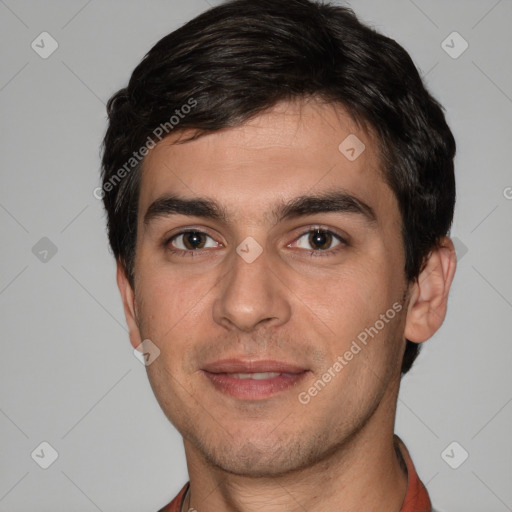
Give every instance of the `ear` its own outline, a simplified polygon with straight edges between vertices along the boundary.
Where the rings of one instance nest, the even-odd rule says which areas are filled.
[[[440,241],[438,248],[433,249],[429,255],[419,276],[412,286],[411,297],[408,308],[404,335],[406,339],[418,343],[426,341],[440,328],[446,316],[448,295],[455,272],[457,262],[455,249],[452,240],[448,237],[443,237]]]
[[[137,316],[137,310],[135,300],[135,295],[123,268],[122,264],[117,260],[117,282],[122,299],[126,320],[129,330],[129,336],[131,344],[134,348],[138,347],[142,340],[138,325]]]

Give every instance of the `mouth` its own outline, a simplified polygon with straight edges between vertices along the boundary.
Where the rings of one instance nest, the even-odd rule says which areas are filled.
[[[272,372],[260,372],[258,373],[235,373],[229,374],[232,378],[239,379],[247,379],[262,380],[271,379],[281,375],[292,376],[295,374],[284,373]]]
[[[229,360],[222,360],[205,366],[201,371],[217,391],[239,399],[256,401],[267,399],[276,394],[289,390],[294,387],[305,378],[310,371],[294,364],[268,360],[262,361],[251,361],[236,359]]]

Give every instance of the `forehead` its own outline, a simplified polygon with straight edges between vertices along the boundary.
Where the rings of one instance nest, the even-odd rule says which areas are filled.
[[[272,201],[339,188],[349,191],[367,202],[371,199],[374,204],[381,202],[390,191],[383,179],[376,136],[358,125],[341,106],[310,101],[281,103],[237,127],[223,129],[183,143],[194,132],[188,131],[172,134],[157,144],[144,159],[139,202],[139,219],[150,204],[165,194],[176,194],[186,197],[212,196],[241,220],[246,215],[261,215],[263,205],[271,206]]]

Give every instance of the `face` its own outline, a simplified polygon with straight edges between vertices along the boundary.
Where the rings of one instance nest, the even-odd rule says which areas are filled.
[[[183,435],[187,453],[232,473],[248,475],[273,475],[318,462],[371,422],[391,422],[395,411],[382,406],[397,389],[404,346],[405,282],[401,221],[396,199],[382,177],[376,141],[351,120],[341,107],[315,103],[283,103],[239,127],[222,130],[178,145],[176,133],[160,142],[144,160],[140,193],[133,306],[137,325],[131,331],[132,345],[149,338],[161,353],[147,368],[150,383],[165,414]]]

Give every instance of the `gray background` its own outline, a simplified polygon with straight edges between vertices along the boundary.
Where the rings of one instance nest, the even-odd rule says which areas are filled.
[[[169,32],[209,7],[205,0],[88,1],[54,1],[0,0],[0,102],[2,131],[0,161],[2,185],[0,191],[1,258],[0,291],[2,356],[0,360],[0,512],[39,512],[154,511],[171,499],[188,479],[181,438],[161,412],[148,383],[144,367],[133,355],[116,284],[114,261],[108,249],[102,205],[92,194],[99,183],[99,146],[106,126],[105,101],[128,81],[132,70],[152,45]],[[402,44],[410,53],[432,92],[444,106],[459,147],[456,162],[458,201],[452,234],[456,239],[460,259],[444,327],[425,345],[417,365],[403,381],[395,431],[404,439],[436,506],[443,511],[502,512],[512,509],[512,357],[512,176],[510,159],[512,99],[512,0],[448,1],[354,1],[350,4],[362,19]],[[30,47],[43,30],[51,34],[60,47],[45,60]],[[30,455],[45,440],[58,452],[58,459],[47,469],[42,469]],[[467,50],[456,59],[447,54],[441,43],[455,30],[470,44]],[[467,460],[456,469],[462,458],[462,448],[470,454]],[[58,252],[53,254],[44,238],[51,240]],[[446,43],[460,50],[461,39]],[[51,455],[39,449],[40,460]]]

